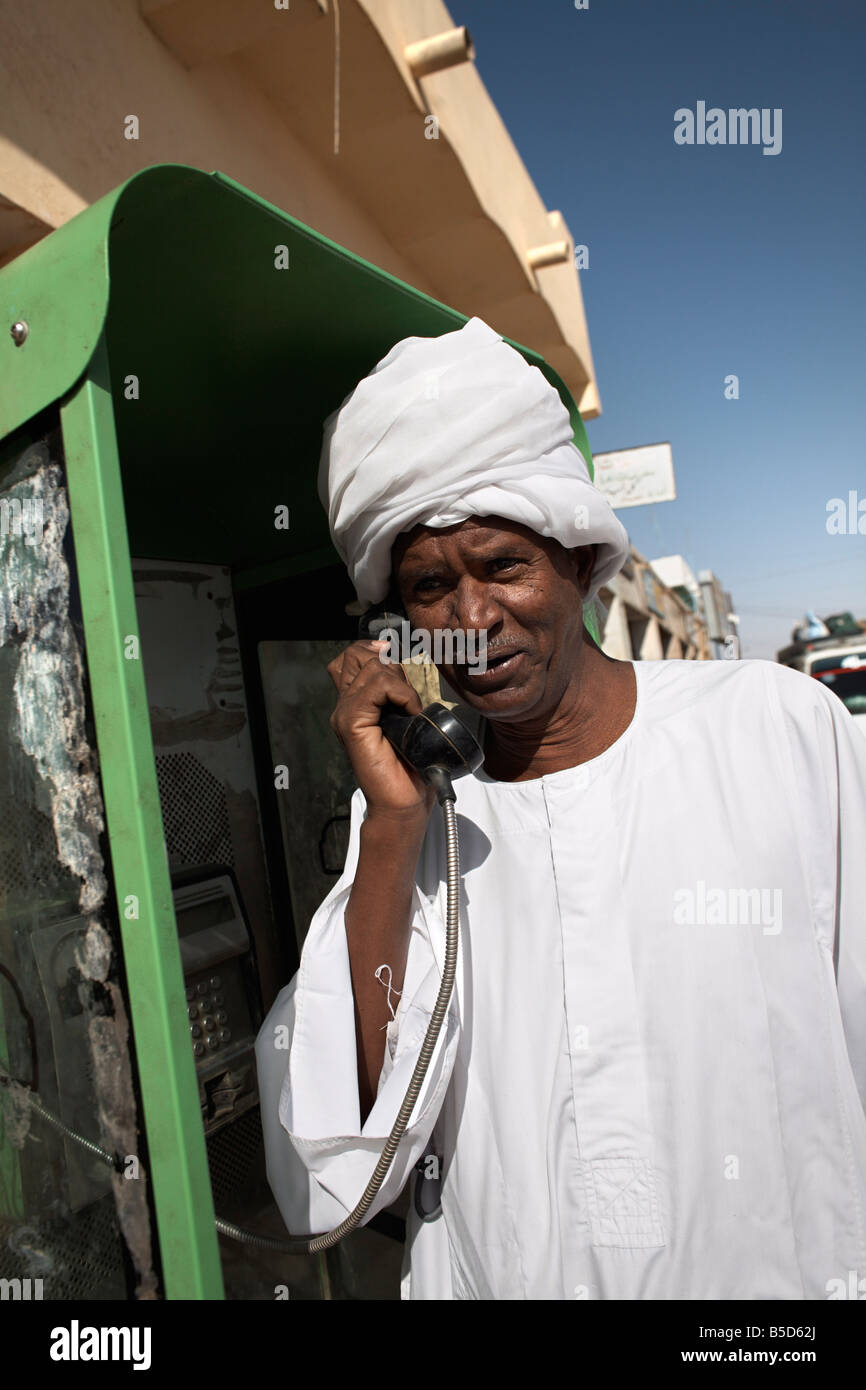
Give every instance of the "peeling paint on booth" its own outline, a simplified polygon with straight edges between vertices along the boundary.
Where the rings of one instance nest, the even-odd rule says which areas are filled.
[[[79,905],[81,912],[90,912],[102,905],[107,889],[99,840],[104,827],[98,781],[84,727],[83,673],[79,649],[69,618],[70,577],[63,544],[70,518],[60,466],[51,462],[47,444],[33,445],[19,467],[35,469],[3,491],[8,500],[39,505],[44,530],[34,545],[24,532],[3,534],[0,564],[0,645],[18,645],[19,659],[13,690],[16,718],[11,721],[10,734],[32,760],[48,791],[59,860],[81,879]]]
[[[70,610],[72,584],[68,555],[70,519],[63,467],[54,460],[63,456],[59,432],[27,448],[3,479],[0,518],[0,644],[15,661],[6,733],[10,750],[20,749],[40,789],[40,807],[50,816],[58,860],[78,881],[78,908],[84,929],[74,951],[81,980],[77,993],[86,1015],[86,1045],[79,1061],[92,1079],[94,1115],[104,1151],[113,1155],[116,1166],[111,1176],[116,1216],[137,1277],[136,1298],[156,1298],[146,1167],[138,1154],[140,1142],[131,1053],[130,1025],[118,978],[117,954],[104,913],[108,891],[103,838],[105,823],[96,752],[87,736],[84,656]],[[33,1124],[35,1092],[13,1081],[7,1089],[11,1102],[7,1133],[15,1148],[40,1142],[39,1124]],[[39,890],[34,886],[32,933],[51,923],[51,904],[40,904]],[[39,536],[22,525],[9,527],[6,519],[37,515],[42,525]],[[137,1177],[131,1181],[121,1169],[129,1154],[137,1158]],[[30,1004],[37,1013],[45,1012],[47,1001],[37,995]],[[61,1046],[73,1036],[56,1035],[54,1045]]]

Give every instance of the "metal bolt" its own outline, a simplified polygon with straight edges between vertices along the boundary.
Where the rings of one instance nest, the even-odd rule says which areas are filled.
[[[13,323],[10,331],[12,339],[16,346],[21,346],[25,341],[29,334],[29,326],[26,321],[20,320]]]

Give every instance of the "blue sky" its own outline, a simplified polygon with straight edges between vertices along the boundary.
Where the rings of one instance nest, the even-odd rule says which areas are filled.
[[[645,556],[682,552],[693,568],[715,570],[740,612],[744,656],[773,657],[807,606],[822,614],[848,609],[866,618],[866,534],[827,534],[828,500],[855,493],[866,502],[866,2],[838,0],[594,0],[581,12],[568,0],[449,0],[453,21],[470,27],[478,69],[547,207],[562,211],[576,242],[589,246],[590,268],[580,272],[603,415],[586,423],[593,452],[671,440],[678,500],[618,513]],[[782,108],[782,151],[765,156],[760,145],[676,145],[674,111],[701,101],[710,107]],[[724,398],[727,375],[739,376],[739,400]]]

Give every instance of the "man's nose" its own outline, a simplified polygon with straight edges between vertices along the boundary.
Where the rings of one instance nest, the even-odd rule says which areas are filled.
[[[491,592],[491,586],[469,575],[464,575],[453,590],[451,595],[450,624],[453,628],[465,631],[473,630],[493,632],[502,621],[503,617],[502,607]]]

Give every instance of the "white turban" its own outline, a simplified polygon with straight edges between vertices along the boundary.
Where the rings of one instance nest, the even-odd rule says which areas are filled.
[[[575,445],[569,414],[554,386],[481,319],[474,317],[458,330],[435,337],[409,337],[397,343],[326,421],[319,471],[319,496],[327,510],[332,539],[347,567],[361,603],[377,603],[387,595],[391,571],[391,548],[397,535],[419,524],[446,528],[471,516],[503,516],[568,547],[598,545],[587,602],[621,566],[628,552],[628,535],[606,500],[591,483],[585,460]]]

